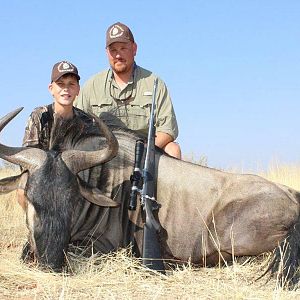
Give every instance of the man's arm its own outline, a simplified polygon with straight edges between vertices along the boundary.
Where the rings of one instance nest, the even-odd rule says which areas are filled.
[[[91,95],[97,91],[94,90],[93,77],[86,82],[80,90],[79,94],[76,98],[73,104],[73,106],[74,106],[82,110],[87,113],[88,113],[92,112],[90,102],[92,97]],[[94,96],[95,99],[98,99],[96,98],[98,97]],[[99,89],[102,87],[98,87]]]
[[[158,147],[163,149],[166,145],[174,140],[172,136],[166,133],[162,132],[156,132],[155,145],[158,146]]]
[[[89,112],[90,110],[90,108],[87,103],[88,102],[85,97],[84,92],[84,90],[82,89],[79,94],[76,98],[74,102],[73,106],[82,110],[86,112]]]
[[[169,155],[178,159],[181,159],[182,157],[181,150],[179,144],[175,142],[173,142],[174,140],[172,136],[166,133],[161,132],[157,132],[156,135],[155,141],[155,145],[159,147],[165,151]]]

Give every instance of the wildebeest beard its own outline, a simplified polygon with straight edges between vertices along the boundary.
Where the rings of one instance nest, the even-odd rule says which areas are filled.
[[[78,188],[76,189],[77,183],[75,178],[69,174],[68,169],[60,166],[58,169],[52,165],[56,164],[54,160],[49,159],[46,164],[31,177],[28,182],[29,188],[27,192],[28,197],[35,210],[36,216],[33,229],[33,238],[38,259],[42,265],[47,265],[53,269],[58,270],[57,266],[61,266],[64,260],[63,253],[66,252],[70,235],[70,227],[75,203],[80,200]]]
[[[70,237],[72,220],[76,205],[80,205],[84,200],[81,195],[78,187],[76,175],[72,174],[61,158],[60,153],[69,149],[76,149],[80,145],[82,141],[99,135],[99,129],[91,123],[87,125],[82,120],[75,116],[72,120],[64,120],[58,117],[55,117],[49,145],[50,146],[45,164],[30,176],[28,182],[27,196],[35,211],[35,216],[33,222],[33,230],[29,239],[32,243],[39,263],[48,267],[56,271],[60,271],[61,267],[64,263],[64,257],[67,250]]]

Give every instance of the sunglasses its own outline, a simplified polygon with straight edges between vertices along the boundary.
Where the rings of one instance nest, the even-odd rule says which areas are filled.
[[[130,92],[128,96],[125,95],[128,93],[123,93],[125,94],[119,97],[114,96],[112,92],[113,87],[112,86],[112,81],[111,79],[109,89],[110,97],[117,101],[119,101],[124,102],[134,97],[133,92],[134,94],[134,90],[135,82],[133,77],[133,83],[131,85]]]

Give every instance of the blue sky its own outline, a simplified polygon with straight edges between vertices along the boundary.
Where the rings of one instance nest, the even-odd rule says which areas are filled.
[[[24,106],[24,111],[2,132],[1,141],[7,144],[16,146],[21,144],[25,123],[31,111],[38,106],[52,101],[47,89],[53,64],[60,60],[67,59],[78,66],[83,83],[92,75],[108,67],[105,51],[105,33],[108,26],[117,21],[125,23],[132,29],[138,46],[137,63],[159,75],[166,83],[170,91],[177,117],[180,131],[178,140],[185,155],[207,156],[209,166],[220,168],[241,168],[245,170],[265,168],[276,159],[281,163],[296,164],[300,163],[300,141],[298,137],[300,113],[300,61],[299,57],[300,41],[300,1],[256,0],[177,1],[171,0],[135,1],[63,1],[11,0],[1,1],[0,18],[0,36],[1,40],[0,59],[1,116],[18,107]]]

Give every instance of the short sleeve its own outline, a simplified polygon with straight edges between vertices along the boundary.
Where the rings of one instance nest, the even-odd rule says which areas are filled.
[[[169,93],[165,84],[162,80],[159,80],[158,90],[157,103],[157,115],[156,126],[157,124],[156,130],[159,132],[163,132],[168,134],[174,138],[174,141],[178,136],[178,127],[176,118],[172,102]]]
[[[27,122],[25,129],[25,133],[23,139],[23,146],[26,147],[36,147],[41,148],[42,146],[40,142],[39,135],[40,130],[41,132],[41,127],[40,122],[38,116],[35,112],[32,112]]]

